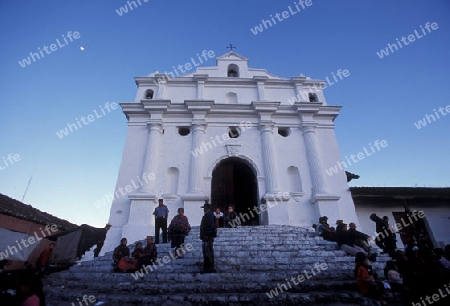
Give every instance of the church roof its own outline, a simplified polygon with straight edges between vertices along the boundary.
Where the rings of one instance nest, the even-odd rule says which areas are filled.
[[[233,51],[231,51],[227,53],[216,58],[216,63],[220,60],[227,60],[244,61],[249,61],[249,59]]]

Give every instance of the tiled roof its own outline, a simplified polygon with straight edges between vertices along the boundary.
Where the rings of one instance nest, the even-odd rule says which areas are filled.
[[[371,196],[376,197],[395,197],[436,198],[450,198],[450,188],[446,187],[439,188],[429,187],[350,187],[352,197],[362,197],[360,196],[369,197]]]
[[[31,205],[28,205],[2,194],[0,194],[0,214],[12,216],[23,220],[30,221],[34,223],[45,225],[49,224],[53,224],[57,225],[58,229],[63,230],[68,230],[73,229],[78,227],[78,225],[71,223],[66,220],[61,219],[32,207]]]

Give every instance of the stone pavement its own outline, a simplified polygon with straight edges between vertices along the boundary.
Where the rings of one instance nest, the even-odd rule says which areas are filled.
[[[86,261],[65,271],[53,274],[44,281],[44,288],[49,306],[80,305],[96,305],[88,302],[87,298],[83,301],[83,296],[93,296],[99,301],[103,301],[105,306],[126,305],[256,305],[296,305],[300,304],[317,305],[378,305],[357,292],[353,274],[354,258],[337,249],[336,243],[326,241],[309,230],[293,226],[277,225],[219,229],[214,245],[217,273],[213,274],[200,274],[203,261],[198,227],[194,227],[185,242],[186,252],[184,258],[172,259],[170,244],[157,244],[160,263],[139,274],[131,273],[112,273],[112,251],[91,261]],[[389,257],[380,255],[373,268],[381,272]],[[393,305],[400,305],[397,295],[390,298]],[[134,243],[129,249],[134,250]]]

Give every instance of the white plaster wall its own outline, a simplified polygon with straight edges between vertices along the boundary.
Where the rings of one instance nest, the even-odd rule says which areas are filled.
[[[132,179],[136,185],[139,185],[138,177],[141,178],[142,164],[144,156],[145,148],[147,141],[147,129],[146,125],[129,125],[128,128],[124,150],[122,156],[122,160],[119,171],[115,191],[117,191],[121,188],[124,189],[128,185],[132,184]],[[122,226],[126,225],[129,221],[130,201],[127,195],[123,195],[119,192],[117,197],[114,193],[114,199],[111,205],[110,212],[109,223],[113,226],[109,231],[102,250],[102,254],[108,250],[111,250],[120,243],[119,242],[122,237]],[[139,190],[133,190],[133,192],[137,192]]]
[[[338,219],[342,219],[345,217],[352,220],[347,222],[355,222],[358,226],[359,223],[347,181],[345,170],[334,173],[330,176],[327,172],[328,168],[336,165],[337,161],[341,161],[341,157],[335,134],[334,129],[330,128],[323,128],[321,129],[316,129],[316,136],[319,152],[321,152],[321,160],[324,173],[323,174],[326,181],[327,189],[330,194],[337,195],[341,197],[338,202],[340,216],[327,216],[332,219],[330,221],[334,222]]]
[[[440,247],[444,248],[445,245],[450,244],[450,210],[448,206],[425,206],[411,205],[410,208],[412,210],[423,211],[425,215],[426,222],[431,230],[434,241]]]
[[[187,84],[186,86],[182,86],[178,84],[173,85],[169,83],[165,83],[167,84],[164,90],[163,99],[166,99],[171,100],[171,103],[178,104],[183,104],[185,100],[193,100],[197,99],[197,86],[194,82],[194,84]]]
[[[265,95],[266,100],[271,101],[273,101],[282,102],[279,104],[284,105],[294,105],[290,103],[289,104],[289,100],[295,97],[296,97],[294,85],[290,86],[285,86],[279,87],[281,86],[267,85],[265,87]]]
[[[164,133],[161,138],[161,143],[158,164],[158,178],[156,182],[156,191],[158,198],[165,194],[165,182],[168,168],[173,167],[177,168],[179,171],[179,178],[178,195],[181,195],[187,192],[190,160],[190,150],[192,139],[192,132],[185,136],[179,135],[178,126],[186,126],[186,124],[181,123],[180,125],[174,124],[164,124]],[[171,209],[171,214],[173,217],[176,213],[176,210]]]
[[[238,104],[251,104],[252,101],[257,101],[258,97],[256,84],[254,85],[244,85],[228,84],[224,85],[210,84],[206,83],[204,94],[204,99],[209,100],[214,100],[216,104],[228,104],[226,101],[226,93],[233,92],[237,94]]]
[[[375,226],[375,222],[371,221],[369,217],[372,213],[376,213],[379,217],[388,216],[390,224],[395,227],[395,220],[393,216],[392,212],[404,212],[404,208],[401,204],[396,205],[391,203],[388,205],[381,205],[377,206],[373,205],[365,205],[367,204],[360,205],[356,204],[356,210],[357,214],[360,224],[357,229],[373,237],[377,236],[376,235]],[[397,248],[403,248],[404,246],[399,235],[397,235]],[[343,220],[347,223],[352,222],[352,220]]]
[[[278,134],[278,128],[274,129],[274,139],[276,151],[276,159],[278,167],[280,188],[282,192],[290,191],[290,184],[288,176],[287,169],[291,166],[297,167],[299,171],[302,184],[302,189],[305,195],[295,198],[291,198],[288,203],[289,224],[305,227],[311,227],[313,220],[317,219],[314,205],[310,203],[312,185],[309,166],[307,158],[301,128],[294,127],[290,129],[290,136],[284,137]]]
[[[129,126],[124,151],[122,156],[122,160],[115,189],[117,192],[120,188],[124,189],[134,181],[138,185],[138,177],[140,178],[142,174],[142,162],[144,158],[144,154],[146,149],[147,137],[148,132],[146,125],[140,126]],[[115,197],[111,209],[111,213],[109,222],[114,225],[125,225],[128,221],[127,212],[129,208],[129,201],[127,195],[123,195],[118,191],[119,197]],[[121,209],[124,213],[118,213]],[[133,192],[137,192],[139,190],[133,190]]]

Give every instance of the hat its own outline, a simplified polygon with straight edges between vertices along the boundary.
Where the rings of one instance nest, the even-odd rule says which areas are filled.
[[[203,208],[207,208],[211,209],[212,207],[212,205],[208,203],[206,203],[202,206],[200,207]]]
[[[323,216],[322,219],[328,219],[328,217],[327,216]]]
[[[108,223],[104,226],[107,227],[112,227],[112,225]]]
[[[161,198],[159,199],[157,200],[159,201],[163,201],[163,199]]]

